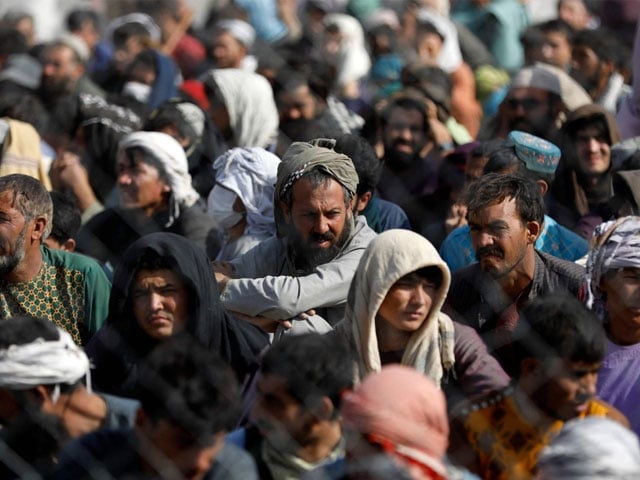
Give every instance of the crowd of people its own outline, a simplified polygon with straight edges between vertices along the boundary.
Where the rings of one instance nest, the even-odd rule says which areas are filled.
[[[116,2],[82,2],[58,12],[64,24],[53,38],[39,39],[39,12],[0,8],[0,478],[67,479],[411,479],[556,480],[640,478],[640,26],[640,2],[625,0],[556,0],[551,18],[536,18],[538,0],[238,0],[191,2],[176,0],[120,0]]]

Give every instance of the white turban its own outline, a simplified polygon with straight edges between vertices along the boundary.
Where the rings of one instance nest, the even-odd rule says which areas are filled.
[[[180,215],[180,208],[185,207],[190,207],[198,201],[199,195],[193,187],[191,177],[188,171],[188,163],[184,149],[174,138],[165,133],[140,131],[129,134],[122,139],[119,144],[120,151],[136,147],[141,148],[162,165],[163,171],[166,175],[171,191],[169,221],[165,227],[170,226]]]
[[[56,326],[59,334],[59,340],[46,340],[39,338],[30,343],[21,345],[12,345],[5,349],[0,349],[0,386],[12,390],[25,390],[40,385],[73,384],[85,376],[87,380],[87,388],[91,391],[90,376],[90,364],[88,358],[82,349],[75,344],[71,336],[65,331]]]

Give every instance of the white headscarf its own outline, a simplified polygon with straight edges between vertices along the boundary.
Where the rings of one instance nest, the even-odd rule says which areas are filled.
[[[336,13],[325,16],[324,23],[325,27],[330,26],[336,27],[340,33],[342,38],[340,42],[339,50],[336,54],[334,58],[328,58],[336,69],[336,84],[341,87],[350,82],[357,81],[368,75],[371,65],[371,61],[368,53],[366,49],[363,28],[357,19],[347,14],[342,14]]]
[[[59,334],[59,340],[46,340],[39,338],[30,343],[22,345],[12,345],[5,349],[0,349],[0,387],[15,390],[25,390],[40,385],[73,384],[85,376],[87,380],[87,389],[91,392],[90,371],[90,366],[88,358],[82,349],[75,344],[71,336],[65,331],[56,326]]]
[[[268,81],[261,75],[243,70],[226,68],[210,70],[206,75],[205,81],[211,87],[219,91],[228,113],[232,134],[231,147],[270,147],[277,139],[279,123],[279,116],[273,95],[272,89]]]
[[[640,478],[640,446],[637,437],[633,431],[608,418],[588,417],[584,419],[576,419],[567,423],[562,430],[541,453],[538,462],[536,480],[634,480]]]
[[[594,231],[590,250],[587,258],[586,269],[587,297],[586,305],[603,319],[606,314],[606,306],[599,287],[602,277],[607,271],[629,267],[640,268],[640,216],[628,216],[599,224]]]
[[[246,209],[247,227],[244,234],[251,235],[275,235],[274,206],[274,193],[278,167],[280,160],[277,156],[261,148],[233,148],[215,160],[213,167],[216,172],[216,183],[232,191],[240,198]],[[213,197],[209,195],[209,203]]]
[[[188,162],[183,148],[174,138],[165,133],[140,131],[129,134],[122,139],[119,144],[120,153],[126,149],[137,147],[142,149],[161,164],[163,170],[167,177],[171,191],[170,203],[169,220],[165,227],[170,226],[180,215],[180,209],[184,207],[191,207],[198,201],[199,195],[192,186],[191,177],[188,171]]]
[[[443,37],[442,49],[437,59],[438,67],[450,74],[459,68],[463,61],[459,43],[457,29],[451,20],[432,9],[424,7],[419,10],[417,16],[419,22],[427,22],[433,25]]]

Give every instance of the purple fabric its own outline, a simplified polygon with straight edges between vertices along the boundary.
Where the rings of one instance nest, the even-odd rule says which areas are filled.
[[[599,373],[597,387],[598,397],[611,404],[625,414],[636,434],[640,434],[640,344],[625,346],[619,346],[607,340],[607,352]]]

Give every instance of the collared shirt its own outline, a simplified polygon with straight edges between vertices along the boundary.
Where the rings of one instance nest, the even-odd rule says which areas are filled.
[[[534,244],[536,249],[562,259],[570,261],[576,261],[588,253],[588,242],[583,238],[570,230],[559,224],[552,218],[545,215],[542,231]],[[475,252],[471,240],[469,225],[464,225],[453,230],[442,243],[440,254],[447,264],[452,272],[476,262]]]
[[[535,257],[534,276],[527,291],[522,292],[527,295],[516,302],[506,296],[498,283],[489,275],[484,273],[476,263],[454,273],[447,298],[447,311],[453,310],[454,319],[465,323],[478,331],[487,345],[490,352],[497,358],[507,373],[514,375],[514,366],[510,361],[510,341],[515,322],[507,322],[504,317],[517,315],[518,309],[538,296],[565,291],[577,298],[581,293],[584,275],[584,268],[572,262],[565,261],[536,250]]]

